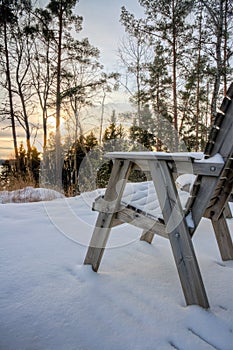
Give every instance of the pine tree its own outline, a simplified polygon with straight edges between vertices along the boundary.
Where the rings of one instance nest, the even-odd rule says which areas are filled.
[[[21,141],[18,151],[18,161],[16,167],[16,160],[6,160],[3,164],[3,169],[0,175],[0,181],[2,189],[9,190],[17,189],[25,187],[29,185],[36,187],[39,185],[40,165],[41,160],[40,157],[40,152],[35,148],[37,147],[32,147],[30,153],[26,151],[22,142]]]
[[[91,164],[88,161],[88,153],[92,151],[96,146],[97,148],[98,143],[97,139],[93,132],[89,132],[91,133],[86,136],[81,135],[76,141],[70,148],[65,156],[62,171],[62,181],[64,192],[68,195],[75,195],[80,193],[79,174],[80,168],[84,159],[86,160],[85,165],[82,169],[82,174],[80,175],[82,183],[88,183],[87,179],[85,177],[85,170],[87,173]],[[88,190],[88,186],[84,189]],[[86,167],[88,169],[83,169]]]
[[[201,0],[199,1],[204,4],[204,8],[206,19],[205,24],[208,37],[208,40],[205,46],[205,50],[208,54],[211,65],[210,64],[209,74],[212,78],[213,82],[213,86],[211,102],[210,106],[212,119],[214,118],[217,108],[221,85],[222,80],[224,83],[223,91],[226,90],[228,76],[231,80],[232,70],[230,67],[230,59],[233,53],[232,48],[232,26],[233,22],[232,15],[232,2],[229,0],[213,0],[208,2]]]
[[[73,14],[73,10],[75,6],[78,2],[78,0],[51,0],[47,6],[48,11],[51,13],[55,27],[54,31],[57,31],[57,35],[53,36],[57,39],[55,41],[57,57],[56,64],[56,171],[55,175],[57,184],[61,184],[61,171],[62,167],[61,150],[61,135],[60,130],[61,108],[61,80],[62,76],[63,60],[62,61],[64,47],[66,46],[64,39],[65,34],[67,34],[67,30],[70,31],[70,26],[72,26],[78,33],[81,29],[82,17]]]

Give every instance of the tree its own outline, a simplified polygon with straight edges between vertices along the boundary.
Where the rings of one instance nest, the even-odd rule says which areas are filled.
[[[135,85],[133,89],[129,87],[128,83],[125,87],[130,94],[130,101],[136,106],[137,110],[137,122],[140,128],[141,126],[141,111],[143,107],[145,96],[145,86],[144,82],[145,82],[148,70],[148,66],[152,56],[152,52],[149,45],[146,42],[146,37],[144,33],[139,31],[137,32],[137,36],[129,37],[122,39],[121,43],[118,49],[118,54],[121,61],[126,69],[126,73],[130,80],[135,82]],[[122,21],[124,25],[124,18],[122,15]],[[140,27],[140,21],[139,24]]]
[[[144,10],[147,17],[144,21],[137,20],[123,8],[122,9],[121,19],[128,32],[135,36],[138,32],[142,32],[146,33],[152,43],[162,42],[167,51],[167,57],[171,72],[172,92],[172,105],[170,109],[170,114],[172,115],[174,128],[174,146],[177,150],[178,144],[178,80],[178,71],[182,64],[182,58],[189,42],[191,31],[186,21],[187,16],[189,15],[193,4],[193,1],[158,0],[149,1],[147,0],[139,0],[140,5],[144,7]]]
[[[70,28],[72,25],[76,32],[78,32],[81,30],[82,18],[81,16],[77,16],[73,14],[73,10],[75,6],[78,2],[78,0],[50,0],[49,4],[47,5],[47,9],[51,15],[53,19],[53,23],[55,27],[53,30],[55,34],[54,36],[55,42],[55,46],[57,58],[56,63],[56,179],[57,183],[61,183],[61,170],[62,166],[61,161],[61,149],[60,151],[61,143],[60,125],[61,113],[61,90],[62,70],[64,61],[63,60],[63,54],[66,48],[65,37],[69,37]]]
[[[30,62],[30,67],[33,86],[38,97],[40,107],[42,115],[43,141],[43,150],[46,151],[48,134],[47,126],[53,104],[53,94],[56,76],[56,70],[55,66],[56,56],[56,52],[54,52],[54,38],[55,34],[52,28],[49,27],[52,20],[51,14],[45,9],[35,9],[34,14],[34,18],[36,33],[33,42],[32,58]]]
[[[224,28],[223,37],[223,49],[224,53],[223,54],[224,76],[224,95],[226,95],[227,90],[228,86],[228,82],[231,78],[233,70],[232,67],[231,62],[233,55],[233,51],[232,42],[231,38],[233,33],[233,23],[232,19],[233,7],[232,1],[228,0],[225,1],[224,10],[224,15],[223,24]]]
[[[8,94],[10,113],[9,111],[10,116],[12,132],[14,148],[15,155],[16,161],[18,158],[18,150],[17,143],[16,128],[14,108],[13,103],[12,86],[12,82],[10,66],[8,43],[10,35],[11,30],[16,22],[17,19],[14,13],[14,6],[16,6],[16,1],[1,0],[0,7],[0,25],[3,30],[1,37],[1,39],[3,42],[1,49],[1,56],[4,56],[3,60],[4,64],[4,73],[6,77],[6,82]]]
[[[0,182],[2,190],[12,190],[25,187],[30,185],[35,187],[39,185],[40,156],[40,152],[35,148],[37,147],[32,147],[30,153],[26,151],[22,143],[21,142],[18,152],[18,158],[17,167],[15,160],[5,160],[3,164],[3,168],[0,175]]]
[[[35,105],[34,104],[31,80],[30,67],[31,56],[34,28],[31,24],[31,1],[26,1],[13,2],[11,6],[11,10],[14,20],[8,29],[4,24],[5,32],[4,36],[5,46],[5,69],[4,71],[8,84],[6,86],[2,80],[2,86],[8,90],[12,130],[14,143],[14,147],[16,148],[17,144],[16,135],[16,122],[25,130],[27,150],[30,154],[31,148],[31,135],[32,129],[36,127],[29,120],[33,114]],[[15,149],[15,155],[17,160],[17,150]]]
[[[228,0],[215,0],[208,2],[204,0],[199,0],[203,5],[205,9],[206,17],[206,25],[208,32],[208,42],[205,46],[205,49],[214,65],[208,74],[211,74],[213,78],[213,88],[211,104],[211,113],[212,119],[216,113],[217,105],[221,83],[222,78],[224,82],[224,90],[226,91],[227,80],[228,72],[231,73],[233,69],[229,69],[230,57],[231,59],[233,53],[231,45],[232,43],[231,35],[232,33],[232,2]]]
[[[11,46],[12,66],[14,74],[14,82],[13,91],[17,100],[19,100],[19,104],[17,110],[15,107],[15,113],[19,123],[25,131],[27,150],[29,154],[31,151],[31,132],[30,117],[32,116],[34,109],[34,102],[32,98],[32,83],[30,67],[32,49],[35,30],[31,23],[31,5],[27,3],[27,7],[20,10],[17,16],[18,20],[14,31],[12,31],[12,44]]]
[[[102,143],[108,143],[110,141],[118,139],[122,139],[124,136],[124,130],[121,124],[118,127],[114,121],[112,122],[111,122],[109,126],[105,129],[102,141],[104,142]]]
[[[84,158],[88,159],[88,153],[98,145],[98,141],[93,132],[92,132],[85,137],[81,135],[70,148],[67,153],[64,160],[62,172],[62,178],[63,188],[67,196],[68,195],[75,195],[80,193],[79,183],[78,178],[79,180],[79,173],[80,167]]]
[[[205,119],[206,113],[210,113],[208,101],[209,97],[206,90],[206,82],[210,80],[208,73],[210,65],[208,56],[205,52],[205,42],[207,42],[207,33],[205,29],[205,18],[203,10],[204,8],[203,4],[197,4],[194,13],[195,15],[193,25],[192,47],[190,51],[192,50],[185,61],[186,63],[182,71],[185,82],[184,86],[180,91],[180,97],[181,101],[180,106],[181,115],[179,131],[180,136],[185,142],[188,149],[197,151],[202,150],[204,139],[205,141],[205,130],[208,126]]]
[[[167,52],[166,48],[162,44],[162,42],[158,41],[154,48],[154,57],[153,61],[149,64],[148,69],[149,73],[149,77],[146,81],[147,86],[147,90],[145,98],[146,103],[150,103],[152,107],[154,115],[154,121],[149,125],[153,125],[153,130],[150,131],[156,135],[156,148],[158,152],[165,148],[169,149],[172,142],[172,137],[173,133],[172,128],[172,116],[169,112],[170,108],[168,103],[171,90],[171,78],[168,71],[168,63]]]
[[[66,121],[69,128],[73,130],[73,137],[75,140],[78,136],[78,132],[83,135],[83,131],[81,117],[81,110],[88,106],[94,106],[101,98],[102,102],[102,115],[100,123],[100,134],[102,131],[102,127],[104,111],[104,105],[106,94],[109,93],[118,88],[118,79],[119,75],[116,73],[112,73],[106,74],[103,70],[103,66],[98,62],[99,54],[99,50],[92,46],[87,39],[80,41],[75,40],[69,50],[69,61],[65,70],[64,71],[65,80],[63,86],[63,90],[61,95],[62,105],[67,115]]]

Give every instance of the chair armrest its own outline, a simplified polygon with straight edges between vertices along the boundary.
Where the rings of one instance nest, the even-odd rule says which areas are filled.
[[[144,151],[146,152],[109,152],[105,154],[106,159],[107,158],[114,159],[126,159],[134,161],[139,160],[167,160],[182,161],[190,159],[197,159],[201,159],[203,155],[203,153],[197,152],[178,152],[174,153],[160,152]]]
[[[197,175],[214,176],[219,176],[224,165],[224,162],[221,162],[213,157],[208,159],[203,159],[203,153],[197,152],[179,152],[175,153],[157,152],[110,152],[105,154],[105,158],[112,159],[128,160],[136,164],[141,170],[145,171],[149,170],[148,163],[152,161],[154,162],[159,161],[166,161],[169,165],[173,172],[177,174],[182,174],[189,173]]]

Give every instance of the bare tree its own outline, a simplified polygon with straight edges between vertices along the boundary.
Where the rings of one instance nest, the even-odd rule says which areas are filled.
[[[141,112],[143,107],[144,101],[145,80],[148,72],[148,66],[149,62],[151,62],[153,55],[152,49],[150,47],[146,42],[145,33],[138,31],[138,35],[135,37],[131,37],[129,36],[122,39],[118,49],[118,55],[123,66],[130,81],[133,82],[134,85],[131,89],[130,84],[123,84],[124,86],[131,95],[130,100],[136,105],[137,109],[138,123],[139,127],[141,127]]]

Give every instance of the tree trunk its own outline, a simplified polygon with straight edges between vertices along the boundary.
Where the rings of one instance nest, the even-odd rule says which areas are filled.
[[[221,52],[222,48],[221,49],[222,44],[223,32],[223,4],[225,0],[220,0],[220,9],[218,13],[218,19],[216,22],[216,31],[217,35],[216,42],[216,71],[213,91],[211,105],[211,111],[212,121],[210,122],[213,122],[216,113],[217,107],[218,96],[220,87],[220,82],[222,75],[222,71],[223,65]]]
[[[227,68],[228,58],[227,51],[228,35],[228,17],[227,19],[228,13],[228,4],[229,6],[228,0],[225,0],[224,18],[224,31],[223,38],[224,42],[223,55],[224,76],[223,78],[224,86],[224,96],[226,96],[227,88]]]
[[[5,50],[6,66],[6,78],[8,86],[8,93],[10,109],[10,116],[12,132],[14,148],[15,158],[16,158],[16,162],[18,165],[18,153],[17,138],[16,131],[15,118],[13,104],[12,88],[11,83],[11,78],[10,69],[9,56],[7,38],[7,25],[5,21],[4,23],[4,46]]]
[[[197,67],[197,78],[196,97],[196,114],[195,141],[195,151],[197,152],[199,149],[199,129],[200,109],[200,69],[201,59],[202,39],[202,14],[200,14],[199,25],[199,30],[198,50]]]
[[[57,77],[56,98],[56,172],[55,176],[56,182],[56,186],[58,186],[58,188],[61,188],[62,184],[61,172],[62,168],[61,161],[61,140],[60,125],[61,103],[61,67],[62,45],[63,23],[63,11],[64,10],[60,9],[59,18],[59,29],[58,46],[57,67]]]
[[[175,13],[175,5],[174,0],[172,2],[173,26],[173,31],[172,52],[172,65],[173,85],[173,116],[174,136],[174,150],[177,151],[178,149],[178,141],[179,143],[178,136],[178,119],[177,98],[177,62],[176,41],[177,39],[176,34]]]

